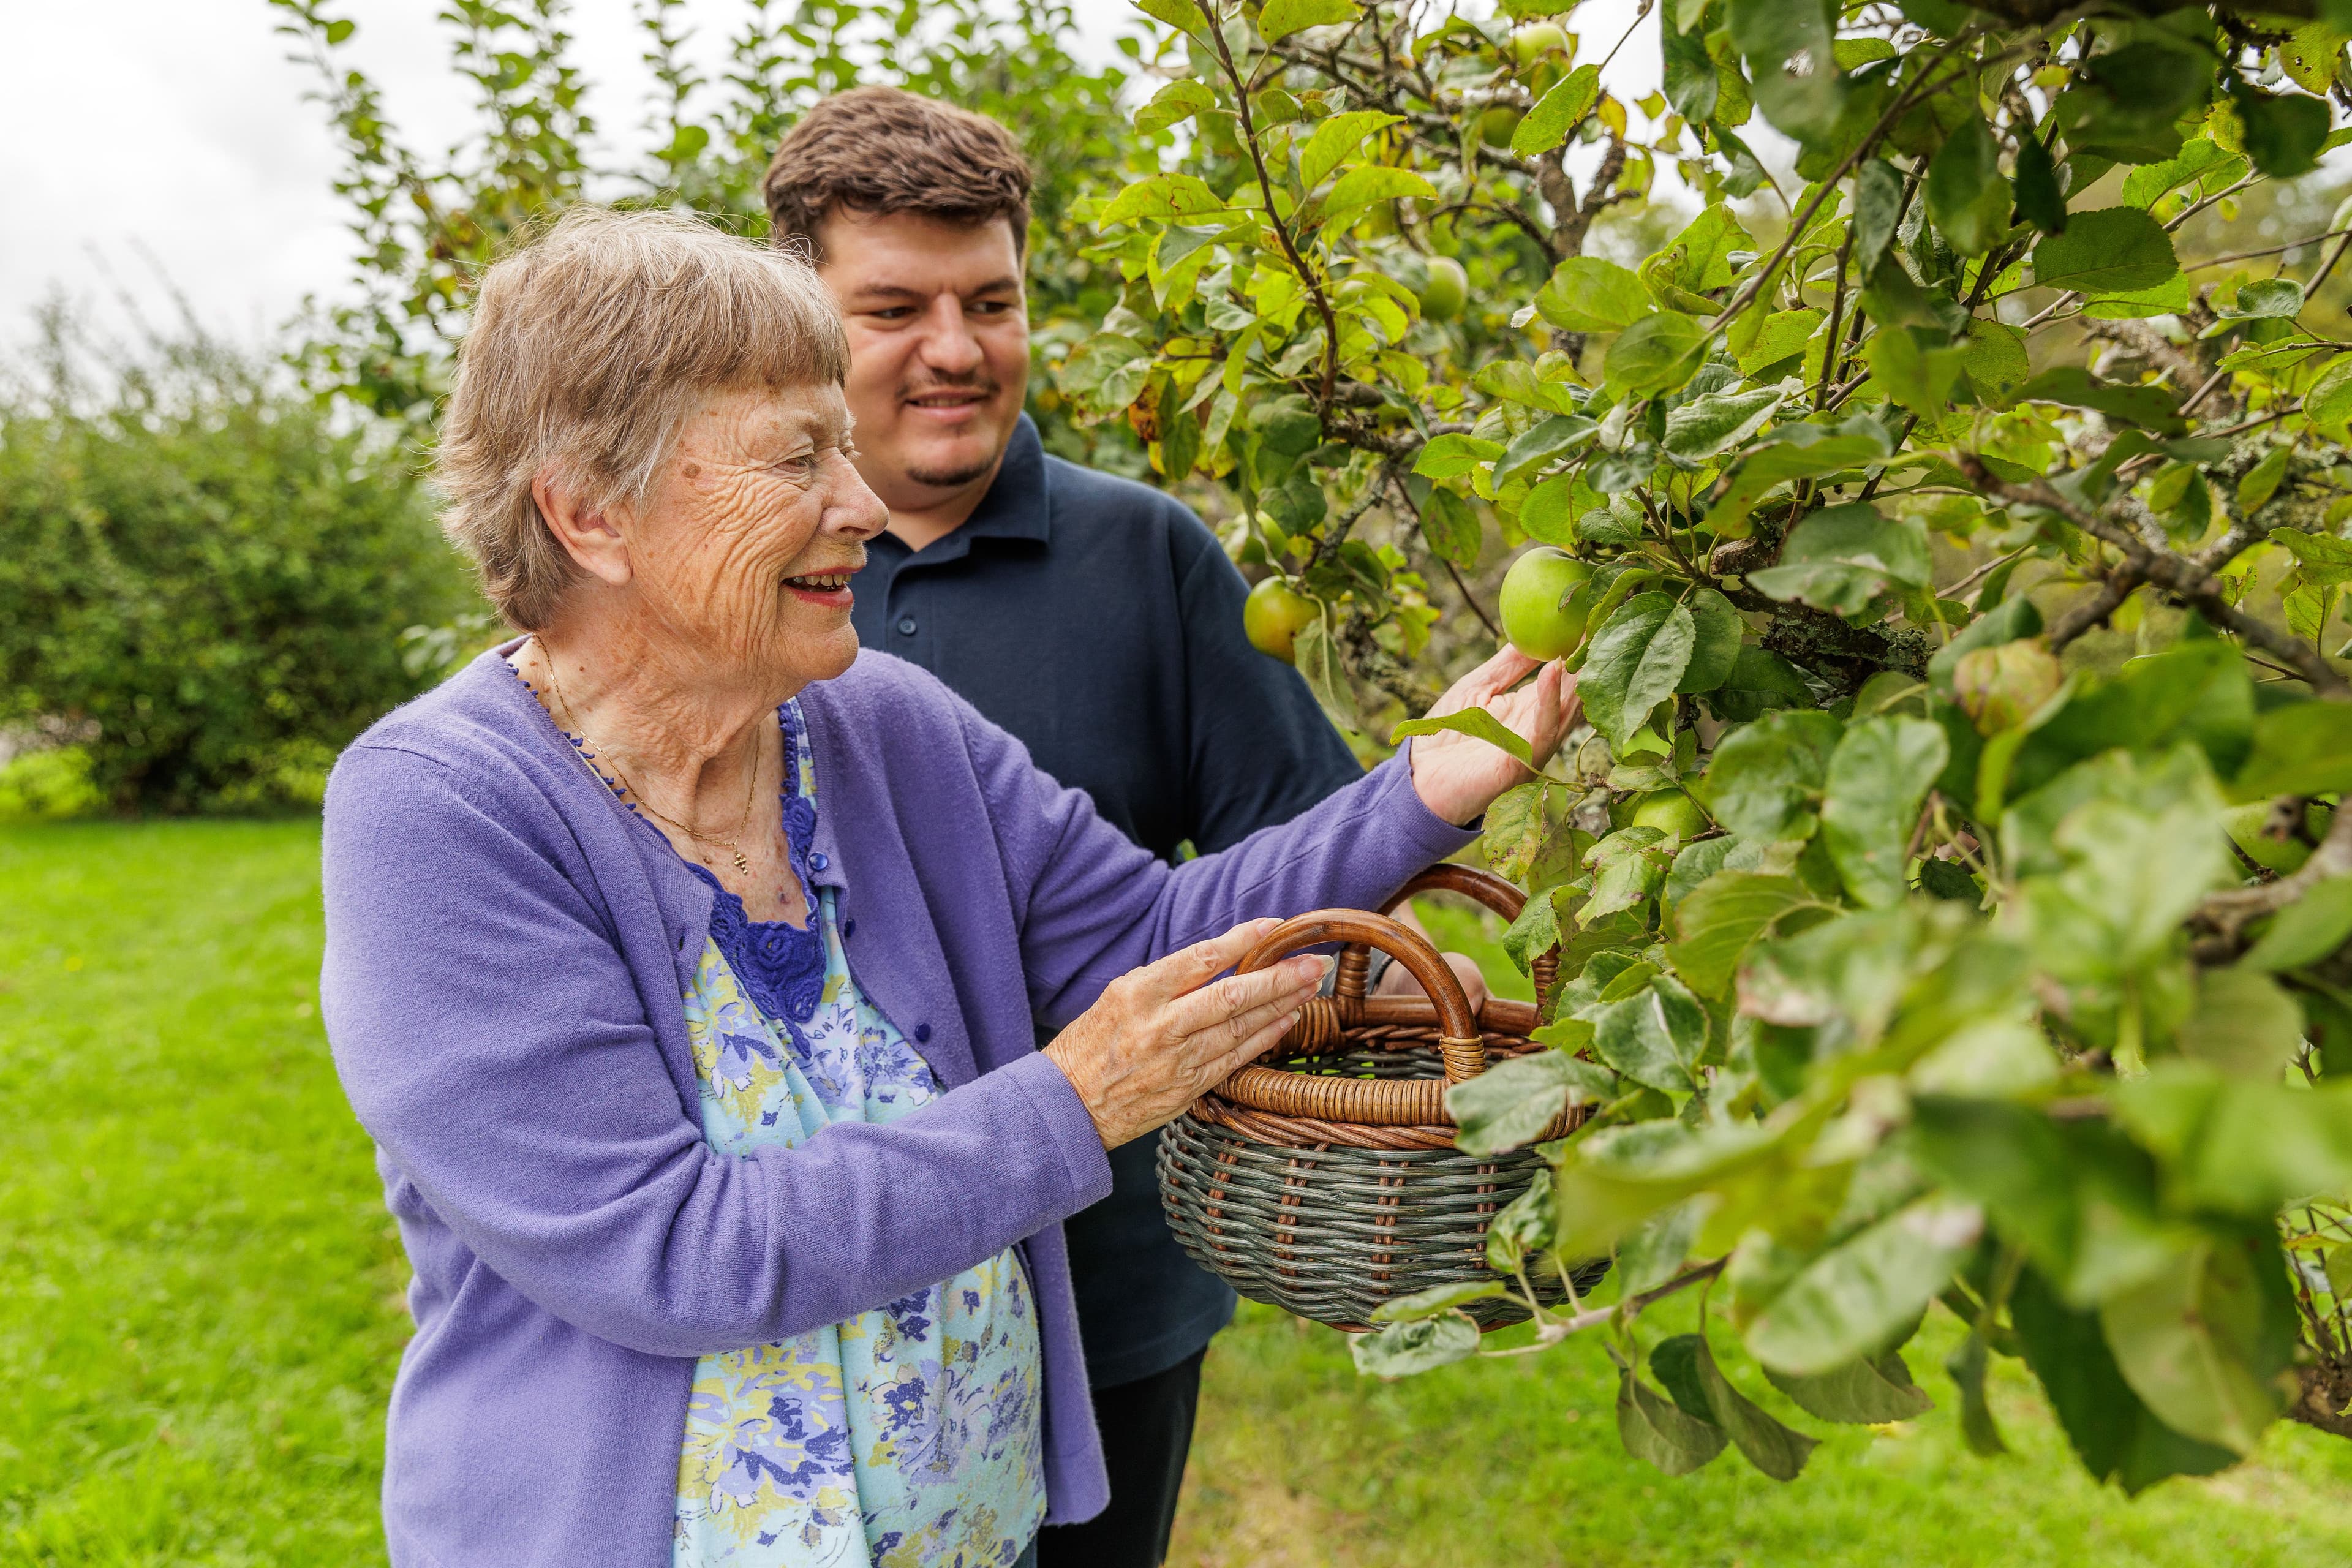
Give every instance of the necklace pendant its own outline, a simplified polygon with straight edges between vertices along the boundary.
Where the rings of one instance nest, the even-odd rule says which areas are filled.
[[[752,868],[746,856],[738,848],[731,851],[734,864],[740,874],[748,878],[751,874]]]

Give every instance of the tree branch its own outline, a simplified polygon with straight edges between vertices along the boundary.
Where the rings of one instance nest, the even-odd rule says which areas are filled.
[[[2321,694],[2352,700],[2352,688],[2318,653],[2290,634],[2238,610],[2229,603],[2222,585],[2210,571],[2170,552],[2152,550],[2131,530],[2066,500],[2043,480],[2022,486],[1996,477],[1975,454],[1958,454],[1958,466],[1980,490],[2011,502],[2049,510],[2122,552],[2124,568],[2200,612],[2210,621],[2231,631],[2286,664]]]

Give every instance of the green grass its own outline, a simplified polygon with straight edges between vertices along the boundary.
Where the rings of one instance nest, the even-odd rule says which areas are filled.
[[[376,1510],[383,1406],[407,1325],[396,1296],[406,1277],[362,1137],[341,1097],[314,1012],[320,936],[314,823],[292,822],[0,826],[0,1563],[359,1564],[382,1561]],[[1984,1461],[1961,1448],[1937,1361],[1950,1337],[1937,1320],[1911,1362],[1944,1408],[1896,1429],[1834,1431],[1799,1482],[1779,1487],[1727,1454],[1695,1477],[1672,1481],[1626,1458],[1612,1429],[1613,1374],[1596,1343],[1461,1366],[1392,1385],[1358,1378],[1339,1335],[1253,1306],[1211,1353],[1199,1439],[1172,1562],[1237,1568],[1713,1565],[2308,1564],[2352,1563],[2352,1447],[2295,1427],[2275,1429],[2254,1462],[2209,1481],[2171,1481],[2135,1502],[2083,1478],[2030,1382],[2011,1363],[1997,1366],[1994,1401],[2016,1454]],[[1685,1303],[1644,1324],[1663,1333],[1689,1325]],[[1751,1377],[1748,1391],[1785,1415],[1788,1407]],[[1448,947],[1483,933],[1438,930]]]

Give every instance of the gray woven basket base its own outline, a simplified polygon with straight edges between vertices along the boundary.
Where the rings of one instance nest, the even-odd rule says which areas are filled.
[[[1453,1151],[1389,1151],[1338,1147],[1295,1151],[1258,1142],[1187,1114],[1162,1131],[1157,1155],[1162,1198],[1171,1230],[1189,1255],[1246,1297],[1326,1323],[1361,1326],[1382,1302],[1436,1285],[1500,1279],[1485,1260],[1485,1235],[1494,1215],[1527,1190],[1542,1161],[1530,1151],[1477,1157]],[[1485,1328],[1525,1320],[1528,1310],[1514,1298],[1477,1301],[1465,1309]],[[1547,1268],[1531,1282],[1547,1306],[1566,1300],[1556,1273]],[[1580,1294],[1599,1281],[1606,1261],[1575,1271]]]

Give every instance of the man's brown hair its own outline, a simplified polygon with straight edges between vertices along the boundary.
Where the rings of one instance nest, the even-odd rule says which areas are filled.
[[[775,246],[803,248],[813,262],[824,260],[819,226],[838,209],[873,215],[911,213],[952,223],[980,225],[1001,217],[1010,223],[1017,254],[1025,253],[1031,171],[1018,145],[1004,127],[989,118],[891,87],[864,87],[832,96],[813,107],[783,138],[762,183]]]

